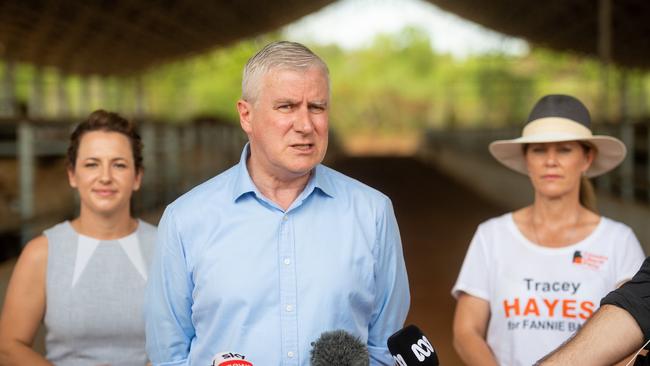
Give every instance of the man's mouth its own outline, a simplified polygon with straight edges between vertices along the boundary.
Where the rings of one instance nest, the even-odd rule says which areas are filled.
[[[295,148],[295,149],[303,151],[307,151],[313,148],[314,144],[292,144],[291,147]]]

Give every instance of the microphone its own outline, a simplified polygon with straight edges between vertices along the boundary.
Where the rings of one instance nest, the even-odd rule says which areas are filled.
[[[367,347],[359,338],[352,335],[344,330],[336,330],[322,333],[318,340],[311,343],[312,347],[311,354],[311,366],[369,366],[369,355]]]
[[[437,354],[429,341],[419,328],[414,325],[409,325],[390,336],[387,342],[388,348],[391,354],[399,366],[410,366],[414,365],[427,366],[431,365],[438,366],[439,362]]]
[[[215,355],[210,366],[254,366],[251,362],[246,360],[246,356],[238,353],[228,352],[220,352]]]

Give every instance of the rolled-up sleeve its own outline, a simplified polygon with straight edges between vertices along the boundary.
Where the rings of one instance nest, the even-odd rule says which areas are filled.
[[[386,198],[384,208],[377,222],[377,239],[375,247],[376,268],[375,273],[376,288],[375,309],[369,325],[368,342],[368,348],[370,355],[370,365],[393,365],[394,362],[387,348],[387,338],[402,327],[409,311],[410,299],[409,287],[399,230],[391,202]]]
[[[195,334],[191,315],[193,286],[182,241],[174,216],[173,206],[168,206],[164,213],[159,226],[154,256],[150,270],[145,298],[144,314],[146,329],[146,349],[150,360],[155,366],[186,365],[191,342]]]
[[[611,292],[601,300],[601,305],[613,305],[621,308],[627,311],[636,320],[644,335],[645,340],[650,339],[650,257],[647,257],[643,263],[640,269],[631,280],[625,283],[617,289]]]

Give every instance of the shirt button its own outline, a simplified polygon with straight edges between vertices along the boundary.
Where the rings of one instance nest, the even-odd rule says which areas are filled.
[[[293,306],[291,305],[287,305],[285,309],[286,309],[287,312],[292,312],[293,310]]]
[[[288,219],[288,215],[284,215],[283,217],[283,221],[287,221]]]
[[[287,355],[289,358],[293,358],[294,356],[294,352],[290,351],[287,353]]]
[[[284,264],[286,265],[290,265],[291,263],[291,259],[289,258],[285,258],[283,261]]]

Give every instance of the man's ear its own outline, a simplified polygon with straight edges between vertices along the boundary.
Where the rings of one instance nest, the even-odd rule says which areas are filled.
[[[237,108],[240,120],[240,124],[242,128],[246,134],[250,134],[252,131],[252,127],[251,123],[253,110],[252,104],[247,101],[240,99],[237,103]]]

